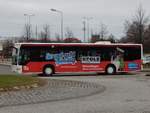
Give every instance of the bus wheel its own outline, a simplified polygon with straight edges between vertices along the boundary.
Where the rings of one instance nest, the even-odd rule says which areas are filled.
[[[106,68],[106,72],[105,70],[106,74],[107,74],[111,75],[116,73],[116,67],[113,65],[108,65]]]
[[[43,74],[47,76],[51,76],[54,72],[54,71],[52,66],[45,66],[43,70]]]

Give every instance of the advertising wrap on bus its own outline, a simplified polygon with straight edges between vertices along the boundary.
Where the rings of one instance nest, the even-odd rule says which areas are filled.
[[[75,72],[73,73],[80,72],[105,72],[108,74],[114,74],[117,72],[124,72],[137,71],[141,70],[142,58],[143,51],[142,50],[142,45],[140,44],[103,44],[81,43],[68,43],[70,44],[62,43],[18,43],[14,45],[14,48],[12,58],[12,63],[13,71],[23,73],[27,74],[30,73],[36,73],[40,74],[41,73],[47,75],[51,75],[55,73],[69,73]],[[15,67],[20,67],[18,68],[13,68]],[[21,69],[19,68],[22,67]]]
[[[62,52],[54,54],[48,53],[46,53],[46,58],[44,59],[49,60],[54,60],[57,65],[62,64],[74,64],[76,60],[75,58],[76,56],[76,52],[74,51],[70,51],[67,53]]]

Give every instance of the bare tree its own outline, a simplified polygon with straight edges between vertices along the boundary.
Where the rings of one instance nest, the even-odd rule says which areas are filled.
[[[97,32],[93,33],[92,31],[92,35],[90,41],[90,42],[94,43],[98,41],[108,41],[108,33],[107,26],[105,24],[101,23],[100,26],[100,28],[98,34]]]
[[[25,42],[26,41],[27,41],[31,39],[31,32],[32,34],[31,24],[25,24],[24,31]]]
[[[99,35],[101,40],[102,38],[102,40],[106,37],[107,37],[108,32],[107,27],[106,25],[102,23],[100,26],[100,28]]]
[[[68,26],[66,29],[66,33],[65,34],[66,38],[74,38],[74,35],[72,31]]]
[[[49,40],[47,39],[50,38],[50,26],[46,24],[43,26],[43,31],[41,31],[40,35],[43,40],[45,41]]]
[[[107,40],[113,43],[117,42],[116,41],[115,36],[112,34],[109,35]]]
[[[144,33],[144,41],[143,39],[144,51],[146,53],[150,53],[150,48],[149,50],[150,46],[150,25],[148,25]]]
[[[56,43],[60,43],[63,42],[62,37],[61,39],[59,33],[55,33]]]
[[[4,41],[6,42],[3,43],[3,51],[2,52],[4,57],[7,58],[11,58],[12,53],[13,41],[8,39]]]
[[[148,22],[148,18],[149,19],[147,15],[146,17],[146,14],[142,6],[143,5],[140,5],[137,10],[132,20],[131,21],[127,20],[125,23],[125,30],[126,36],[125,36],[128,42],[129,41],[137,43],[143,43],[144,37],[144,32]]]
[[[140,5],[135,15],[135,20],[137,23],[137,27],[138,25],[137,31],[139,35],[138,39],[139,37],[139,43],[143,43],[143,37],[145,28],[148,21],[148,17],[146,17],[145,12],[142,6],[143,5]]]

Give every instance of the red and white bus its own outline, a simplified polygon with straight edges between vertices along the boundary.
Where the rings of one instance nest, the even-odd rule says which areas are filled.
[[[15,43],[13,48],[12,63],[12,70],[18,73],[29,74],[39,74],[43,73],[45,75],[51,75],[55,73],[69,73],[90,72],[94,72],[98,73],[100,72],[104,72],[108,74],[114,74],[117,72],[124,72],[139,71],[142,69],[142,65],[143,49],[141,44],[125,44],[117,43],[119,44],[113,43]]]

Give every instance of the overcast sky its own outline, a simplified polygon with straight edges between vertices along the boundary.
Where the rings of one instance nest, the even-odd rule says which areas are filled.
[[[83,17],[90,17],[94,18],[90,20],[90,28],[97,32],[101,23],[107,25],[108,32],[111,33],[116,36],[115,37],[119,38],[125,34],[123,34],[124,28],[123,24],[126,19],[131,19],[140,3],[141,4],[149,16],[150,12],[150,0],[0,0],[0,36],[18,36],[23,35],[23,31],[24,25],[27,21],[27,17],[24,16],[25,13],[30,14],[34,14],[35,16],[31,18],[32,27],[34,33],[36,24],[39,32],[41,30],[43,25],[47,24],[51,26],[51,34],[53,37],[55,33],[60,33],[60,16],[58,13],[50,11],[51,7],[62,11],[64,15],[64,32],[67,26],[68,27],[73,31],[75,36],[81,39],[83,39]]]

